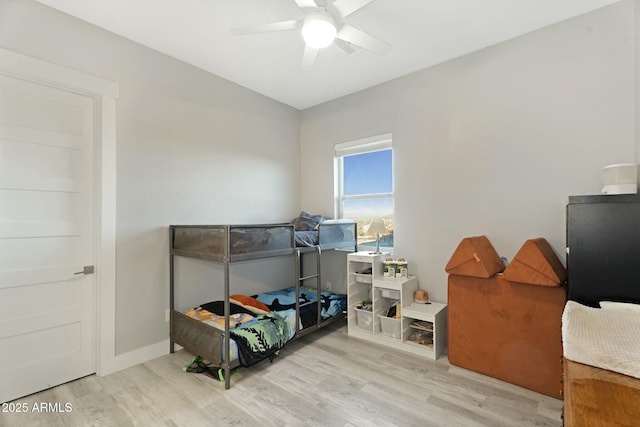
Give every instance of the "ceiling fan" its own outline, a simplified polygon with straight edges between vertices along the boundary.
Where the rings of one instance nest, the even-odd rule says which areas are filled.
[[[380,55],[386,54],[391,49],[391,44],[369,34],[363,30],[350,25],[343,22],[343,19],[376,0],[294,0],[304,13],[303,19],[277,22],[232,28],[232,32],[237,35],[300,29],[302,36],[305,41],[305,47],[302,62],[302,69],[308,71],[312,69],[320,49],[333,44],[349,54],[353,54],[362,48]]]

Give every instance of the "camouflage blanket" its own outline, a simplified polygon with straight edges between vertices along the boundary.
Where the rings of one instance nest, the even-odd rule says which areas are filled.
[[[240,361],[243,366],[250,366],[266,358],[273,358],[276,354],[295,334],[295,319],[293,323],[285,313],[272,312],[266,314],[258,315],[255,320],[231,330],[230,334],[237,344],[239,357]]]

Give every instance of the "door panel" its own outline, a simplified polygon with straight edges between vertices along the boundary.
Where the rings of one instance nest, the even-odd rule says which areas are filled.
[[[94,262],[93,199],[93,104],[90,98],[45,86],[0,76],[0,379],[0,403],[96,372],[95,336],[96,322],[96,281],[94,275],[75,274]]]

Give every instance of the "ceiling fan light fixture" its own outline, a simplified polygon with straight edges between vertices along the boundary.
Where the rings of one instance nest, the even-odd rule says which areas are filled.
[[[322,14],[316,14],[305,17],[301,32],[306,44],[311,47],[319,49],[329,46],[335,39],[337,32],[336,26],[334,20],[329,16]]]

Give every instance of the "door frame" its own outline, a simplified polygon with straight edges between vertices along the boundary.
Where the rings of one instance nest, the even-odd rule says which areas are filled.
[[[93,160],[94,184],[94,214],[93,218],[95,233],[94,244],[96,268],[96,358],[96,372],[99,377],[118,370],[114,365],[115,353],[115,320],[116,234],[116,101],[119,96],[119,84],[92,75],[0,48],[0,74],[5,76],[80,94],[92,98],[94,107],[94,156]]]

